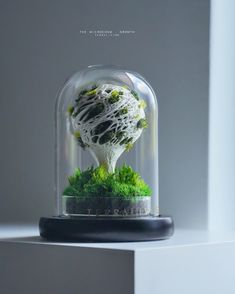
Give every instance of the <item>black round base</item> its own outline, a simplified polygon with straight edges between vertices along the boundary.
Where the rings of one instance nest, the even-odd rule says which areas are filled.
[[[150,241],[170,238],[169,237],[173,235],[173,221],[171,217],[166,217],[162,216],[156,217],[151,216],[139,218],[123,218],[87,217],[66,217],[63,216],[59,217],[41,217],[39,224],[40,236],[50,241],[85,242],[118,242],[141,241]]]

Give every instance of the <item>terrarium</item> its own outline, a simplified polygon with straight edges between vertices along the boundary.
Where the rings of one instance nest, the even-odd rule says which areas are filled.
[[[55,194],[56,209],[54,217],[40,218],[40,235],[49,239],[55,239],[86,241],[136,241],[162,239],[170,236],[173,231],[173,223],[170,217],[159,216],[158,161],[158,106],[155,94],[148,82],[141,75],[118,66],[108,66],[98,65],[89,67],[72,75],[67,81],[59,93],[56,104],[55,121]]]

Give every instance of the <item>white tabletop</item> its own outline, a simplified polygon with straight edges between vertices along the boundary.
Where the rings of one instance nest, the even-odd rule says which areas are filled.
[[[56,246],[70,246],[77,247],[100,248],[106,249],[127,250],[131,250],[133,251],[159,249],[173,247],[192,246],[229,242],[235,242],[235,232],[213,232],[193,230],[176,229],[174,234],[171,238],[167,240],[153,241],[144,242],[104,243],[72,243],[50,242],[43,240],[39,235],[39,231],[37,225],[23,224],[7,224],[3,225],[3,223],[0,227],[0,242],[16,242],[36,244],[48,244]]]

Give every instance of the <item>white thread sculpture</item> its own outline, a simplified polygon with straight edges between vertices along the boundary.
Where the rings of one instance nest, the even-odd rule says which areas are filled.
[[[110,173],[114,172],[117,160],[125,150],[129,150],[140,136],[144,128],[148,127],[144,109],[146,105],[144,101],[140,100],[136,92],[132,91],[128,88],[111,84],[102,84],[89,90],[85,90],[80,92],[73,106],[69,108],[70,116],[70,121],[73,133],[76,137],[80,146],[89,150],[96,161],[98,165],[103,165]]]

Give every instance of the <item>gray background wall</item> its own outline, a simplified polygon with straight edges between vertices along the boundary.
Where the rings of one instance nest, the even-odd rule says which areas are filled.
[[[35,222],[42,215],[52,215],[54,198],[53,191],[53,117],[55,97],[59,87],[70,74],[91,64],[121,64],[140,73],[148,79],[157,93],[159,101],[159,111],[160,206],[162,213],[173,215],[177,226],[184,226],[200,228],[207,225],[207,146],[208,124],[208,62],[209,40],[209,0],[196,0],[120,1],[38,1],[34,0],[8,1],[0,0],[0,133],[1,137],[0,152],[0,222]],[[98,39],[93,37],[80,36],[80,29],[134,29],[136,34],[119,38]]]

